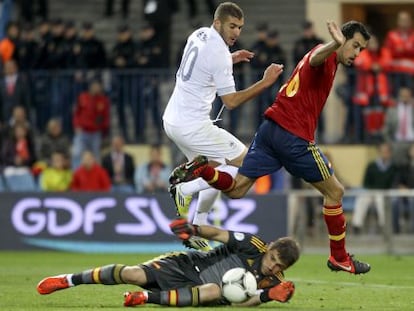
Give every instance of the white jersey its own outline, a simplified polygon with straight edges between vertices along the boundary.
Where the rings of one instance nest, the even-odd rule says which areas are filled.
[[[165,122],[175,126],[185,126],[206,121],[210,121],[210,114],[216,94],[221,96],[235,92],[235,84],[233,74],[233,68],[232,57],[228,47],[223,39],[217,31],[212,27],[202,27],[191,34],[188,38],[183,54],[180,67],[176,74],[176,84],[163,115],[163,119]]]

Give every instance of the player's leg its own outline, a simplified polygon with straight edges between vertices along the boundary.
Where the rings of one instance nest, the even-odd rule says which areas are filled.
[[[99,284],[106,285],[131,284],[141,286],[145,285],[147,281],[145,271],[139,266],[128,266],[120,264],[112,264],[104,266],[86,270],[79,273],[71,274],[66,274],[48,277],[40,281],[37,286],[37,291],[41,294],[49,294],[63,289],[84,284]]]
[[[198,200],[197,205],[196,211],[193,219],[193,223],[199,225],[208,225],[208,223],[207,219],[212,206],[213,206],[215,202],[218,198],[220,194],[219,190],[212,188],[208,188],[210,189],[203,190],[199,192]]]
[[[176,144],[189,160],[195,158],[197,159],[179,166],[172,173],[170,179],[172,185],[170,191],[177,207],[178,212],[185,210],[189,206],[190,200],[188,200],[191,194],[210,188],[205,181],[199,179],[185,183],[181,183],[191,180],[183,177],[182,173],[190,169],[194,171],[208,163],[210,165],[214,167],[220,166],[220,170],[225,171],[234,176],[237,172],[235,165],[240,165],[247,151],[243,143],[230,133],[208,122],[197,127],[177,127],[169,125],[165,123],[164,126],[167,134]],[[198,155],[204,155],[201,157],[196,157]],[[201,162],[196,161],[200,158]]]
[[[272,150],[278,141],[283,141],[284,137],[279,137],[275,124],[269,121],[264,121],[255,136],[255,138],[251,145],[235,178],[231,175],[221,169],[208,164],[206,156],[197,156],[194,160],[189,162],[182,166],[180,174],[182,178],[190,180],[201,177],[211,186],[223,192],[228,196],[232,198],[241,198],[246,194],[257,178],[270,174],[280,169],[282,165],[278,158],[278,155]],[[289,144],[287,147],[291,147]]]
[[[142,287],[148,289],[143,291],[130,293],[126,293],[124,304],[126,306],[131,306],[139,304],[149,303],[172,306],[196,306],[202,303],[216,299],[221,296],[220,288],[214,292],[214,288],[206,287],[202,284],[199,273],[182,253],[171,253],[153,259],[143,264],[142,267],[146,275],[146,285]],[[214,297],[207,297],[209,293]],[[128,281],[134,281],[133,279]]]
[[[345,246],[346,222],[342,207],[342,200],[344,193],[344,187],[333,174],[331,165],[324,154],[314,144],[310,144],[306,149],[310,152],[302,158],[304,171],[303,178],[314,186],[324,197],[324,202],[323,211],[324,219],[328,229],[330,244],[330,248],[331,254],[328,260],[328,267],[334,271],[344,271],[355,274],[365,273],[370,270],[370,265],[356,260],[352,256],[347,253]],[[314,169],[311,168],[314,164]]]
[[[125,306],[133,306],[148,303],[169,306],[185,307],[186,306],[197,306],[217,301],[221,298],[221,289],[219,285],[213,283],[209,283],[198,286],[186,287],[175,289],[159,291],[150,291],[128,292],[124,294],[125,298],[124,303]]]

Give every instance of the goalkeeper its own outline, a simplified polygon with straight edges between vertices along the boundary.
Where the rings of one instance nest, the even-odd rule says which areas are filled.
[[[221,281],[225,272],[232,268],[241,267],[255,274],[259,289],[256,294],[242,305],[251,306],[270,301],[288,302],[295,290],[293,282],[284,280],[283,271],[295,263],[299,257],[299,248],[297,242],[291,238],[284,237],[268,244],[258,237],[252,234],[229,231],[206,225],[199,226],[190,224],[183,217],[173,221],[170,225],[171,230],[182,240],[187,240],[193,236],[197,236],[223,243],[219,246],[208,252],[191,251],[168,253],[141,264],[129,266],[118,264],[113,264],[84,271],[80,273],[47,277],[38,283],[37,290],[42,295],[49,294],[59,290],[83,284],[102,284],[106,285],[127,284],[137,285],[145,289],[144,291],[129,292],[125,293],[124,306],[132,306],[150,303],[154,304],[179,307],[218,304],[229,304],[222,296]]]

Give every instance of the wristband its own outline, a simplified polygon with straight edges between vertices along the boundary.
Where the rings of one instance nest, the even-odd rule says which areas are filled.
[[[269,296],[269,294],[270,288],[265,288],[267,289],[263,289],[263,290],[260,294],[260,300],[263,304],[264,303],[268,302],[272,300]]]

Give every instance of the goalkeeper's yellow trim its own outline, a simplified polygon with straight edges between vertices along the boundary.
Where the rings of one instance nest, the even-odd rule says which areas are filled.
[[[170,290],[169,293],[169,302],[170,306],[176,306],[178,301],[178,299],[177,290]]]
[[[339,241],[345,238],[345,232],[341,233],[343,234],[337,235],[328,235],[330,240]]]
[[[192,287],[191,290],[192,302],[192,306],[198,306],[200,302],[199,295],[199,288],[197,287]]]
[[[117,284],[126,283],[122,280],[121,276],[121,273],[125,265],[117,264],[114,269],[113,274],[114,279]]]
[[[92,274],[92,278],[95,284],[96,283],[100,284],[102,283],[100,279],[100,270],[102,269],[98,268],[94,268]]]

